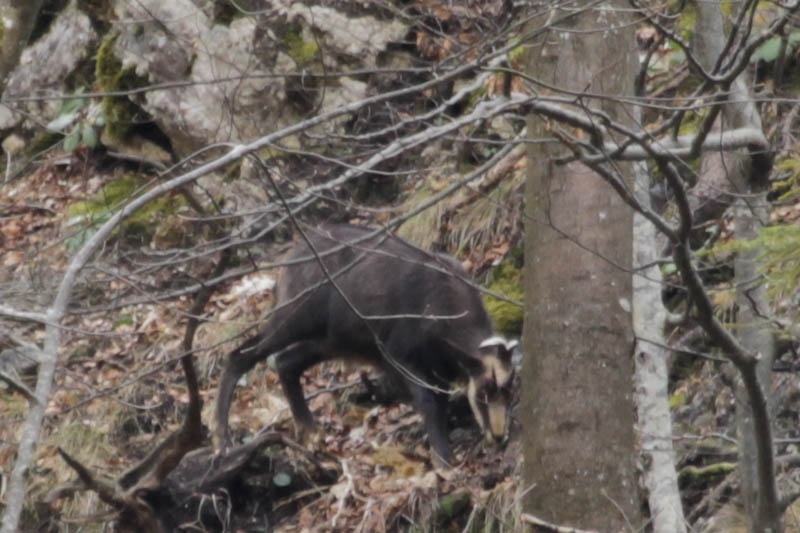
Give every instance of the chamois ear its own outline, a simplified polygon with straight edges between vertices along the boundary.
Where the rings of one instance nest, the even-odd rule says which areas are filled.
[[[509,363],[513,354],[513,350],[518,344],[518,340],[508,340],[500,336],[493,336],[483,341],[480,345],[480,349],[491,348],[497,348],[497,352],[501,360],[506,363]]]

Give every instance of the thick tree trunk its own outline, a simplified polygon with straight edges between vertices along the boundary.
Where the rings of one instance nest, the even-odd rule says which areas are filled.
[[[641,519],[635,467],[634,405],[632,400],[633,342],[630,308],[631,292],[632,212],[605,182],[580,164],[557,165],[553,158],[564,154],[553,146],[532,145],[526,194],[526,308],[523,408],[526,508],[532,515],[553,523],[605,531],[639,530]],[[547,33],[532,54],[530,74],[550,85],[580,92],[618,95],[631,92],[635,61],[633,37],[628,30],[611,30],[619,24],[616,12],[604,7],[576,14],[569,23]],[[533,137],[549,136],[548,124],[534,116],[528,123]],[[614,116],[616,108],[607,100],[598,105]]]

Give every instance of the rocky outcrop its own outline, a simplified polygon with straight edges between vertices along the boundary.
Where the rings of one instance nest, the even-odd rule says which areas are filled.
[[[71,5],[57,16],[46,33],[23,51],[19,64],[11,75],[2,98],[10,104],[0,106],[0,131],[13,128],[27,119],[34,125],[46,123],[56,116],[62,104],[62,100],[48,100],[21,102],[15,102],[13,99],[23,97],[61,95],[71,93],[75,88],[67,82],[76,69],[91,53],[92,45],[96,42],[97,36],[87,15]]]

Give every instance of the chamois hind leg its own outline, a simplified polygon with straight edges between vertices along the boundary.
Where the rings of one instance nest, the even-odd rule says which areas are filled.
[[[333,354],[318,342],[312,341],[305,341],[294,344],[279,354],[276,359],[277,369],[283,390],[288,402],[295,421],[298,434],[302,438],[312,433],[315,428],[313,416],[306,402],[300,381],[301,375],[309,368],[323,361],[333,358]]]
[[[230,441],[228,429],[228,417],[236,385],[241,377],[259,362],[264,360],[272,354],[280,351],[295,342],[299,334],[284,326],[286,321],[277,321],[274,316],[265,329],[257,336],[248,340],[229,354],[220,384],[217,397],[216,412],[215,444],[223,447],[228,445]]]

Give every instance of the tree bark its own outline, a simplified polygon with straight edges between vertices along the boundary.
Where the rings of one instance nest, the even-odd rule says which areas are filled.
[[[754,417],[747,390],[740,378],[736,387],[737,434],[739,445],[739,466],[742,482],[742,497],[751,532],[783,531],[782,511],[778,503],[770,432],[766,435],[754,430]],[[759,280],[758,250],[739,254],[734,263],[738,306],[737,322],[740,326],[736,331],[742,346],[749,352],[762,356],[756,363],[755,374],[759,385],[770,404],[770,388],[771,370],[774,359],[774,343],[768,320],[769,308],[764,284]],[[740,153],[721,152],[704,157],[700,184],[712,182],[717,190],[735,192],[730,201],[736,201],[735,216],[736,237],[745,240],[756,238],[758,229],[768,221],[768,204],[766,198],[768,182],[751,163],[750,158]],[[721,7],[718,3],[697,2],[697,24],[694,42],[700,64],[710,72],[723,50],[726,38],[723,26]],[[723,108],[718,126],[719,131],[744,127],[762,129],[761,120],[744,81],[740,75],[731,85],[729,101]],[[759,443],[766,450],[759,452]]]
[[[531,162],[526,190],[526,292],[525,355],[522,405],[524,433],[523,444],[526,497],[525,508],[536,517],[555,524],[606,531],[639,530],[641,519],[635,465],[634,407],[632,398],[633,340],[630,310],[631,294],[632,214],[617,194],[592,171],[577,163],[559,166],[554,159],[562,154],[552,145],[533,144],[529,153]],[[554,87],[616,96],[632,90],[635,61],[633,37],[624,26],[609,2],[596,9],[576,12],[572,19],[545,33],[542,41],[533,47],[529,73]],[[527,127],[535,138],[549,135],[546,121],[532,116]],[[587,105],[596,105],[615,117],[619,108],[609,100],[595,101],[587,98]]]
[[[662,273],[656,261],[659,257],[657,229],[640,214],[635,212],[633,226],[633,325],[635,337],[635,396],[638,418],[638,428],[643,468],[643,480],[648,492],[649,509],[654,533],[686,533],[686,524],[677,479],[668,392],[668,374],[667,363],[669,354],[663,334],[666,314],[661,297],[662,285]],[[636,177],[635,194],[642,205],[649,206],[650,177],[645,164],[637,163],[635,173]]]

